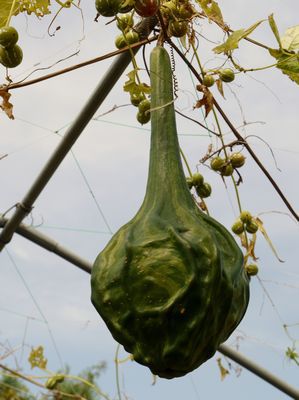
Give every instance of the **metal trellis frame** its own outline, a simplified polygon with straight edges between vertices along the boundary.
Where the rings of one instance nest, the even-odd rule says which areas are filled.
[[[21,221],[31,212],[34,203],[53,175],[73,145],[114,86],[124,71],[131,61],[131,53],[128,51],[121,54],[115,59],[110,68],[100,82],[66,133],[58,146],[42,170],[21,202],[18,203],[13,214],[9,219],[0,215],[0,228],[3,228],[0,234],[0,251],[10,242],[15,232],[44,248],[52,252],[75,265],[86,272],[91,274],[92,263],[82,258],[70,250],[62,246],[56,241],[32,227],[24,225]],[[299,400],[299,391],[246,357],[226,345],[220,345],[218,351],[236,362],[294,399]],[[141,39],[146,38],[154,28],[157,22],[156,17],[151,17],[143,20],[137,27]],[[134,53],[138,52],[138,48],[134,48]]]
[[[48,236],[43,234],[33,227],[21,223],[16,230],[17,233],[49,251],[50,251],[70,262],[81,269],[90,274],[92,269],[92,263],[82,258],[73,252],[60,245],[60,244]],[[249,359],[239,352],[226,345],[223,344],[219,346],[218,351],[225,356],[231,359],[243,367],[280,390],[287,395],[296,400],[299,400],[299,390],[293,387],[261,366]],[[0,228],[4,226],[7,222],[6,218],[0,216]]]

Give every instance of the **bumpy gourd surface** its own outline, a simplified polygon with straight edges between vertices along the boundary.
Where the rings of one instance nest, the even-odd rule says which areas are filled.
[[[220,224],[200,211],[195,204],[187,187],[179,154],[172,95],[171,69],[168,54],[162,47],[156,47],[151,54],[151,79],[152,93],[151,106],[153,110],[151,114],[152,131],[149,176],[144,202],[135,217],[117,232],[96,259],[92,273],[92,302],[106,323],[114,338],[133,354],[134,360],[149,367],[153,373],[166,378],[183,376],[213,356],[220,343],[226,340],[241,320],[247,307],[249,295],[248,278],[244,270],[242,253],[230,233]]]

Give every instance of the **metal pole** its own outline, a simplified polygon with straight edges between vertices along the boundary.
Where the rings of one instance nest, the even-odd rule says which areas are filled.
[[[299,390],[298,390],[271,373],[235,350],[223,344],[219,346],[218,351],[224,355],[228,357],[242,366],[253,373],[277,388],[294,399],[299,400]]]
[[[77,266],[81,269],[90,274],[91,273],[92,265],[89,261],[83,259],[74,253],[60,245],[55,241],[47,236],[39,232],[35,229],[24,224],[20,224],[16,231],[17,233],[44,248],[54,253]],[[250,371],[259,377],[272,385],[294,399],[299,400],[299,391],[265,369],[238,352],[224,344],[223,344],[219,346],[218,351]],[[0,227],[4,226],[8,220],[0,216]]]
[[[61,246],[58,242],[40,232],[34,228],[21,223],[16,229],[16,233],[40,246],[49,251],[57,255],[73,264],[88,273],[91,273],[92,263],[82,258],[70,250],[65,247]],[[8,220],[0,216],[0,228],[6,225]]]
[[[131,54],[129,50],[126,52],[122,53],[115,59],[110,68],[104,76],[74,121],[65,134],[63,138],[21,202],[18,203],[14,213],[5,225],[0,235],[0,252],[4,247],[10,241],[17,228],[26,215],[31,212],[33,205],[35,201],[47,184],[71,148],[93,116],[105,99],[131,61]],[[156,17],[151,17],[143,20],[136,28],[139,33],[141,39],[145,39],[153,29],[157,22]],[[134,54],[140,48],[134,48]]]

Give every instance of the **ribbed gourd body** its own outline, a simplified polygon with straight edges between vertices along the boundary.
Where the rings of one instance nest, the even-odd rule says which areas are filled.
[[[173,101],[172,74],[168,53],[162,46],[152,49],[150,63],[151,85],[151,143],[149,173],[145,198],[136,216],[116,233],[95,260],[91,280],[93,304],[105,322],[114,338],[133,356],[134,360],[150,368],[153,374],[166,378],[172,378],[182,376],[191,371],[213,356],[219,345],[227,339],[243,317],[249,301],[249,280],[243,266],[242,252],[229,232],[219,223],[199,210],[193,199],[187,186],[180,158]]]

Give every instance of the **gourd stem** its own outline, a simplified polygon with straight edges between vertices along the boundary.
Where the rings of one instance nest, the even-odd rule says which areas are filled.
[[[169,55],[165,49],[158,45],[151,53],[150,67],[151,83],[151,144],[148,180],[144,206],[159,202],[164,203],[164,198],[171,199],[175,202],[180,201],[184,201],[188,204],[194,204],[187,185],[181,159],[176,127],[174,106],[173,101],[173,92],[172,73]],[[158,58],[154,53],[161,52]]]

